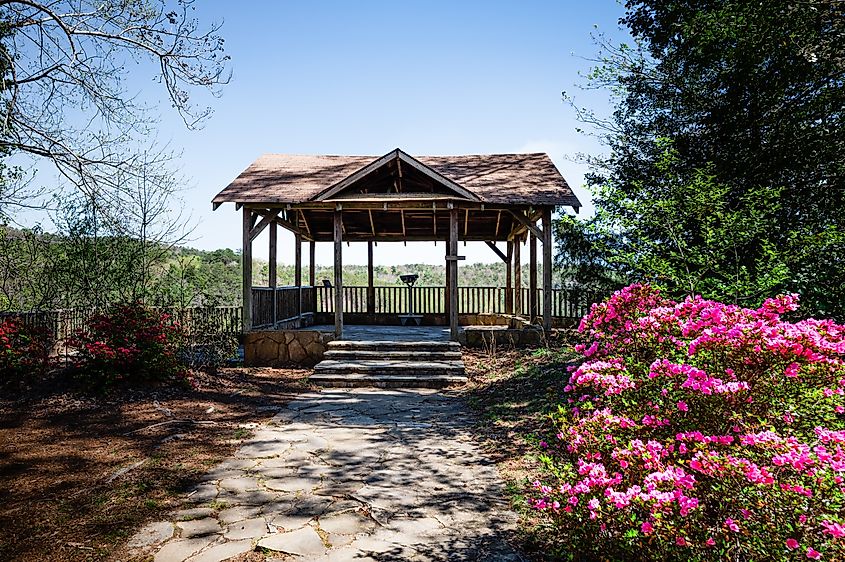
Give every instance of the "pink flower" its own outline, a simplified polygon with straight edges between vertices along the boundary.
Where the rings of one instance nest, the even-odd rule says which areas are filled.
[[[799,547],[799,543],[794,538],[791,538],[787,539],[785,544],[788,549],[793,550]]]
[[[806,557],[810,559],[820,559],[822,555],[819,551],[814,550],[812,547],[808,547],[807,551],[806,552]]]
[[[688,405],[683,401],[677,401],[677,409],[683,412],[687,412],[688,410]]]
[[[679,546],[686,546],[687,543],[686,542],[684,538],[679,536],[680,537],[676,537],[676,544]]]
[[[644,534],[648,535],[652,533],[653,531],[653,526],[650,522],[646,521],[644,522],[643,522],[641,526],[641,530]]]
[[[706,545],[709,546],[715,546],[716,542],[714,538],[713,537],[709,537],[706,542]]]
[[[806,515],[802,514],[803,515],[800,515],[798,519],[800,524],[806,523],[807,519]]]
[[[739,531],[739,527],[731,518],[727,518],[725,521],[724,525],[730,530],[734,532],[738,532]]]
[[[829,534],[832,536],[837,538],[845,536],[845,528],[842,524],[825,520],[820,523],[825,528],[824,533]]]

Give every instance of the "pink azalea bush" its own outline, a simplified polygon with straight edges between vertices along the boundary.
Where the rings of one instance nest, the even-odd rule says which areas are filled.
[[[89,388],[102,391],[118,385],[133,385],[168,382],[183,384],[189,383],[187,370],[179,359],[178,354],[183,337],[180,326],[172,321],[169,315],[160,313],[139,303],[113,305],[105,313],[92,316],[86,329],[78,331],[68,344],[73,356],[73,370],[78,381]]]
[[[549,475],[535,482],[531,506],[545,513],[556,527],[565,553],[574,558],[680,560],[845,559],[845,399],[845,327],[828,320],[784,321],[781,316],[798,308],[798,296],[787,295],[765,301],[757,310],[694,297],[676,303],[649,286],[631,285],[591,309],[578,328],[587,343],[578,347],[587,360],[571,370],[565,390],[567,403],[553,417],[553,434],[542,456]]]

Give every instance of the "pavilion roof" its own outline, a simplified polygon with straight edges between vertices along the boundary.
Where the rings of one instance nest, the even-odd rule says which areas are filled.
[[[362,194],[368,198],[382,196],[403,197],[407,190],[407,197],[451,198],[490,204],[535,206],[564,205],[577,208],[582,205],[546,153],[439,156],[412,157],[398,148],[381,157],[366,156],[264,154],[212,199],[216,205],[226,202],[263,205],[296,204],[319,201],[331,201]],[[397,193],[389,193],[397,176],[402,178],[403,161],[408,179],[413,187],[396,189]],[[346,193],[348,187],[354,191],[353,195]]]

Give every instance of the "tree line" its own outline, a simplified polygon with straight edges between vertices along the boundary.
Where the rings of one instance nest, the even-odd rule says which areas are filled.
[[[615,286],[640,279],[656,284],[674,296],[697,294],[747,306],[757,305],[767,296],[784,292],[801,293],[800,315],[845,319],[845,61],[845,2],[837,0],[747,2],[743,0],[628,0],[620,25],[632,35],[633,44],[615,44],[598,35],[599,51],[584,86],[608,92],[615,105],[608,117],[573,103],[586,129],[603,141],[607,153],[586,158],[592,169],[587,178],[597,209],[596,216],[583,222],[566,216],[557,224],[558,266],[574,270],[581,279],[603,286]]]

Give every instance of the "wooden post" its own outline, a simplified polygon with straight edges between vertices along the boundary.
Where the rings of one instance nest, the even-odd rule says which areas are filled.
[[[536,321],[538,314],[537,291],[537,237],[531,232],[529,238],[529,318],[532,323]]]
[[[447,296],[449,304],[449,314],[450,336],[452,341],[458,341],[458,292],[457,288],[458,244],[458,209],[451,209],[449,213],[449,231],[447,263],[448,279]]]
[[[295,272],[294,284],[298,289],[298,305],[297,312],[298,318],[301,318],[303,306],[302,305],[302,259],[301,250],[302,242],[300,233],[294,235],[295,246],[294,251],[295,249]]]
[[[334,295],[335,317],[335,337],[342,340],[343,328],[343,292],[342,269],[342,210],[335,210],[333,219],[334,227],[333,231],[334,245]]]
[[[368,277],[366,309],[368,314],[374,314],[375,310],[375,296],[373,262],[373,241],[367,241],[368,259],[368,268],[367,273]]]
[[[549,331],[551,327],[552,303],[552,233],[553,227],[551,221],[551,215],[552,211],[551,207],[545,207],[542,212],[543,234],[543,268],[542,272],[543,278],[543,324],[544,330]]]
[[[522,298],[521,255],[521,236],[514,239],[514,243],[512,259],[513,263],[513,274],[514,292],[513,305],[514,311],[517,315],[521,315],[523,312]]]
[[[269,224],[269,245],[268,268],[268,284],[272,291],[272,315],[271,315],[274,329],[277,321],[277,231],[277,225],[274,221]]]
[[[250,331],[252,327],[252,245],[250,237],[250,233],[252,226],[252,213],[249,208],[243,207],[243,235],[242,258],[242,288],[243,292],[242,299],[243,306],[242,313],[242,327],[244,332]]]
[[[274,289],[278,286],[277,279],[277,225],[274,221],[269,224],[269,267],[268,265],[269,273],[269,287]]]
[[[507,251],[506,255],[507,259],[505,262],[506,270],[505,310],[505,314],[513,314],[513,294],[512,271],[511,267],[512,263],[513,249],[514,245],[512,241],[507,241]]]
[[[315,241],[311,240],[309,243],[309,284],[311,287],[312,311],[315,315],[317,311],[317,300],[316,277],[316,265],[315,261],[316,247]]]
[[[445,279],[444,302],[444,311],[447,323],[451,317],[451,312],[449,294],[449,289],[451,286],[451,269],[449,265],[449,261],[447,259],[445,270]],[[445,247],[445,256],[449,257],[451,247],[449,241],[449,233],[447,232]]]

